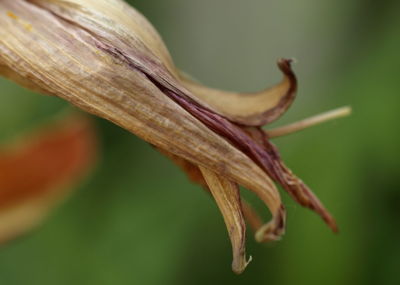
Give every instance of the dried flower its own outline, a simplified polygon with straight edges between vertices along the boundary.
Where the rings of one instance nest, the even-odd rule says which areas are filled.
[[[174,160],[197,182],[205,186],[214,197],[224,217],[233,246],[233,270],[237,273],[242,272],[248,263],[245,251],[245,216],[256,229],[256,240],[261,241],[277,240],[284,233],[285,221],[285,210],[273,181],[282,185],[296,201],[318,213],[333,230],[337,230],[335,221],[306,185],[291,172],[282,162],[275,146],[270,142],[268,133],[260,127],[279,118],[294,100],[297,84],[290,60],[282,59],[278,64],[285,77],[280,84],[259,93],[246,94],[227,92],[208,88],[186,78],[174,65],[160,37],[148,21],[135,10],[119,0],[2,0],[0,7],[0,73],[9,78],[31,89],[60,97],[88,112],[107,119],[128,130],[150,143]],[[265,202],[272,214],[272,221],[262,224],[248,205],[241,201],[238,186],[242,185],[255,193]]]

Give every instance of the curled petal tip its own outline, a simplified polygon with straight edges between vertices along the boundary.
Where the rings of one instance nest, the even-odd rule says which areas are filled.
[[[239,274],[243,273],[246,268],[252,260],[252,256],[249,256],[249,258],[247,260],[242,258],[239,263],[238,260],[239,259],[234,259],[232,263],[232,270],[235,274]]]
[[[335,219],[329,214],[328,217],[324,217],[324,220],[329,227],[333,232],[337,234],[338,232],[339,234],[339,229]]]
[[[286,66],[289,66],[289,68],[294,61],[294,59],[280,58],[277,63],[278,63],[278,65],[281,69]]]
[[[296,64],[298,62],[296,58],[281,58],[278,60],[278,64],[280,67],[281,63],[283,65],[287,65],[291,66],[292,64]]]
[[[285,95],[289,96],[289,92],[291,97],[295,95],[290,93],[297,91],[297,79],[295,74],[292,68],[293,63],[297,62],[296,61],[295,59],[290,59],[282,58],[278,60],[277,64],[279,68],[286,77],[287,77],[288,81],[288,87],[287,94]]]
[[[274,218],[273,220],[259,228],[256,232],[255,235],[255,239],[256,241],[261,243],[262,242],[277,241],[281,239],[281,237],[285,232],[286,216],[286,212],[284,206],[282,205],[278,213]]]

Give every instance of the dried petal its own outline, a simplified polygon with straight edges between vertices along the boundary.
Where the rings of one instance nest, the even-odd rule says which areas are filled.
[[[242,212],[239,189],[237,184],[217,175],[217,174],[205,168],[199,167],[219,208],[224,218],[232,244],[233,254],[233,259],[232,268],[234,272],[238,274],[242,273],[250,261],[247,262],[245,246],[245,236],[246,228]]]
[[[20,143],[5,147],[0,150],[0,244],[24,233],[40,223],[52,208],[62,200],[72,190],[71,186],[86,174],[93,162],[96,151],[96,142],[92,125],[85,116],[74,116],[68,117],[57,123],[20,141]]]
[[[297,80],[291,68],[291,60],[285,59],[278,60],[278,65],[284,76],[282,82],[273,87],[258,93],[240,93],[230,92],[209,88],[185,77],[182,77],[185,86],[196,95],[197,99],[202,105],[206,106],[234,122],[249,126],[260,126],[274,121],[280,117],[290,106],[294,99],[297,89]]]

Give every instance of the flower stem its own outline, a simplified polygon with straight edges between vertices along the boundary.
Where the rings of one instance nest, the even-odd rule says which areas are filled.
[[[345,117],[351,114],[352,108],[348,106],[343,107],[326,112],[313,116],[297,122],[270,130],[265,131],[270,138],[274,138],[294,133],[313,126],[335,119]]]

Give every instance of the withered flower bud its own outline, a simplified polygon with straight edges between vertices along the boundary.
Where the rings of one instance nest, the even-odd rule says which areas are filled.
[[[274,182],[282,185],[296,201],[318,213],[333,230],[337,230],[335,221],[304,183],[283,164],[276,148],[269,140],[269,134],[260,128],[265,124],[274,121],[283,114],[294,100],[297,87],[296,78],[291,68],[291,60],[280,59],[278,65],[284,76],[280,84],[258,93],[245,94],[228,92],[207,88],[184,77],[174,65],[169,54],[160,37],[148,21],[137,11],[120,0],[1,0],[0,5],[0,73],[28,88],[62,98],[88,112],[109,120],[142,138],[171,158],[185,170],[191,178],[209,190],[222,212],[233,246],[233,270],[237,273],[242,272],[247,264],[245,249],[245,217],[255,229],[257,241],[277,240],[284,233],[285,221],[285,210]],[[242,185],[257,194],[268,207],[272,214],[272,220],[263,225],[247,203],[241,202],[238,185]]]

